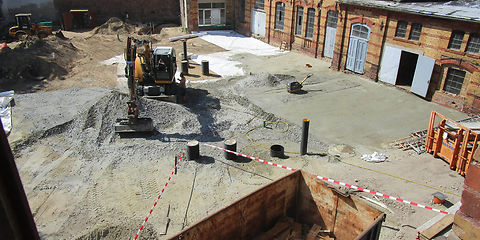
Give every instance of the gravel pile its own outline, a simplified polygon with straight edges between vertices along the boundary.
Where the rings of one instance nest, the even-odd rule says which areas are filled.
[[[131,24],[127,23],[116,17],[111,17],[108,21],[92,30],[93,34],[113,35],[116,34],[126,34],[133,33],[135,30],[135,26]]]
[[[23,167],[25,180],[31,178],[26,190],[32,196],[40,196],[50,190],[60,196],[72,194],[69,206],[62,215],[65,219],[60,230],[45,239],[115,239],[132,237],[163,185],[168,173],[173,166],[173,156],[184,151],[186,141],[193,139],[221,146],[223,140],[233,138],[237,140],[238,152],[270,160],[268,147],[272,144],[283,144],[286,150],[297,150],[301,135],[300,126],[289,123],[288,131],[282,132],[277,128],[258,128],[265,121],[279,120],[275,115],[264,111],[246,98],[232,92],[232,86],[247,85],[275,86],[283,83],[268,75],[229,80],[224,86],[213,82],[196,83],[187,89],[188,102],[183,105],[141,98],[139,102],[140,116],[152,118],[156,131],[152,135],[128,138],[122,138],[113,132],[116,118],[126,118],[127,95],[108,89],[85,89],[74,92],[62,91],[20,95],[21,103],[15,111],[23,111],[24,116],[39,120],[35,134],[31,134],[28,141],[23,141],[14,148],[15,153],[20,159],[35,155],[47,145],[50,156],[66,156],[60,160],[54,158],[47,164],[42,162],[30,169]],[[157,239],[160,226],[157,221],[162,219],[161,212],[167,205],[171,205],[171,222],[168,232],[172,234],[182,230],[184,218],[188,225],[229,204],[239,197],[285,174],[282,170],[248,160],[226,161],[221,151],[201,146],[201,159],[194,161],[182,161],[178,175],[169,187],[168,192],[142,233],[140,239]],[[299,162],[287,162],[288,158],[273,160],[299,169],[315,156],[309,156]],[[312,136],[308,142],[315,152],[326,152],[327,146]],[[197,179],[188,218],[184,215],[193,178]],[[51,101],[62,103],[57,107],[42,109],[33,104],[36,100],[42,105],[56,106]],[[38,221],[45,224],[44,215],[37,215]],[[248,140],[245,134],[252,129],[248,135],[255,143]],[[63,107],[72,105],[70,112]],[[75,99],[84,99],[74,104]],[[267,147],[262,149],[257,143]]]

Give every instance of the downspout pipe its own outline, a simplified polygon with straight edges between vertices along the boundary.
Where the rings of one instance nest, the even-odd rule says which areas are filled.
[[[318,8],[318,17],[317,28],[316,43],[315,54],[315,58],[319,57],[318,56],[319,40],[321,25],[321,17],[323,1],[320,1],[317,8]]]

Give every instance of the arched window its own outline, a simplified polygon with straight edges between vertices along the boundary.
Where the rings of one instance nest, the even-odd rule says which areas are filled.
[[[366,25],[360,24],[354,24],[352,27],[352,29],[351,36],[361,38],[367,40],[369,39],[369,35],[370,31],[368,27]]]

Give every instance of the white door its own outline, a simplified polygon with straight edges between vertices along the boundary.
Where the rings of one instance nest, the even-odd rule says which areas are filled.
[[[333,58],[335,41],[336,35],[336,28],[328,27],[326,29],[326,33],[324,49],[324,56],[329,58]]]
[[[352,29],[351,31],[348,51],[347,56],[346,69],[350,70],[357,73],[362,74],[364,73],[364,68],[367,54],[369,34],[370,34],[370,29],[367,25],[357,23],[352,25]]]
[[[434,66],[435,62],[435,59],[423,56],[419,56],[418,58],[416,67],[413,79],[411,88],[411,92],[423,97],[426,97],[428,90],[430,81]]]
[[[266,18],[266,13],[261,11],[258,11],[254,9],[252,9],[252,17],[251,30],[253,34],[257,34],[263,37],[265,36]]]
[[[336,38],[336,32],[338,17],[338,12],[336,11],[329,11],[327,14],[327,23],[325,39],[324,46],[324,56],[329,58],[333,58],[335,42]]]
[[[347,69],[357,73],[362,74],[364,73],[364,68],[366,57],[368,45],[368,42],[363,39],[360,39],[352,37],[350,39],[346,67]]]
[[[380,81],[395,85],[399,68],[401,55],[402,50],[394,47],[386,46],[382,57],[382,61],[380,67],[379,76],[378,76]]]
[[[221,14],[220,9],[212,9],[211,12],[212,25],[220,25],[221,21],[220,12]]]

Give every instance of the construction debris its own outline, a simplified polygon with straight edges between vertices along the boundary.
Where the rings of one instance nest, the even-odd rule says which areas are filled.
[[[360,158],[368,162],[382,162],[386,160],[387,159],[386,155],[382,153],[375,152],[370,155],[366,154],[364,155]]]
[[[8,91],[6,92],[1,92],[0,95],[0,116],[3,127],[3,129],[5,132],[7,136],[8,136],[12,128],[11,111],[12,106],[13,107],[14,103],[13,94],[14,96],[14,91]]]

